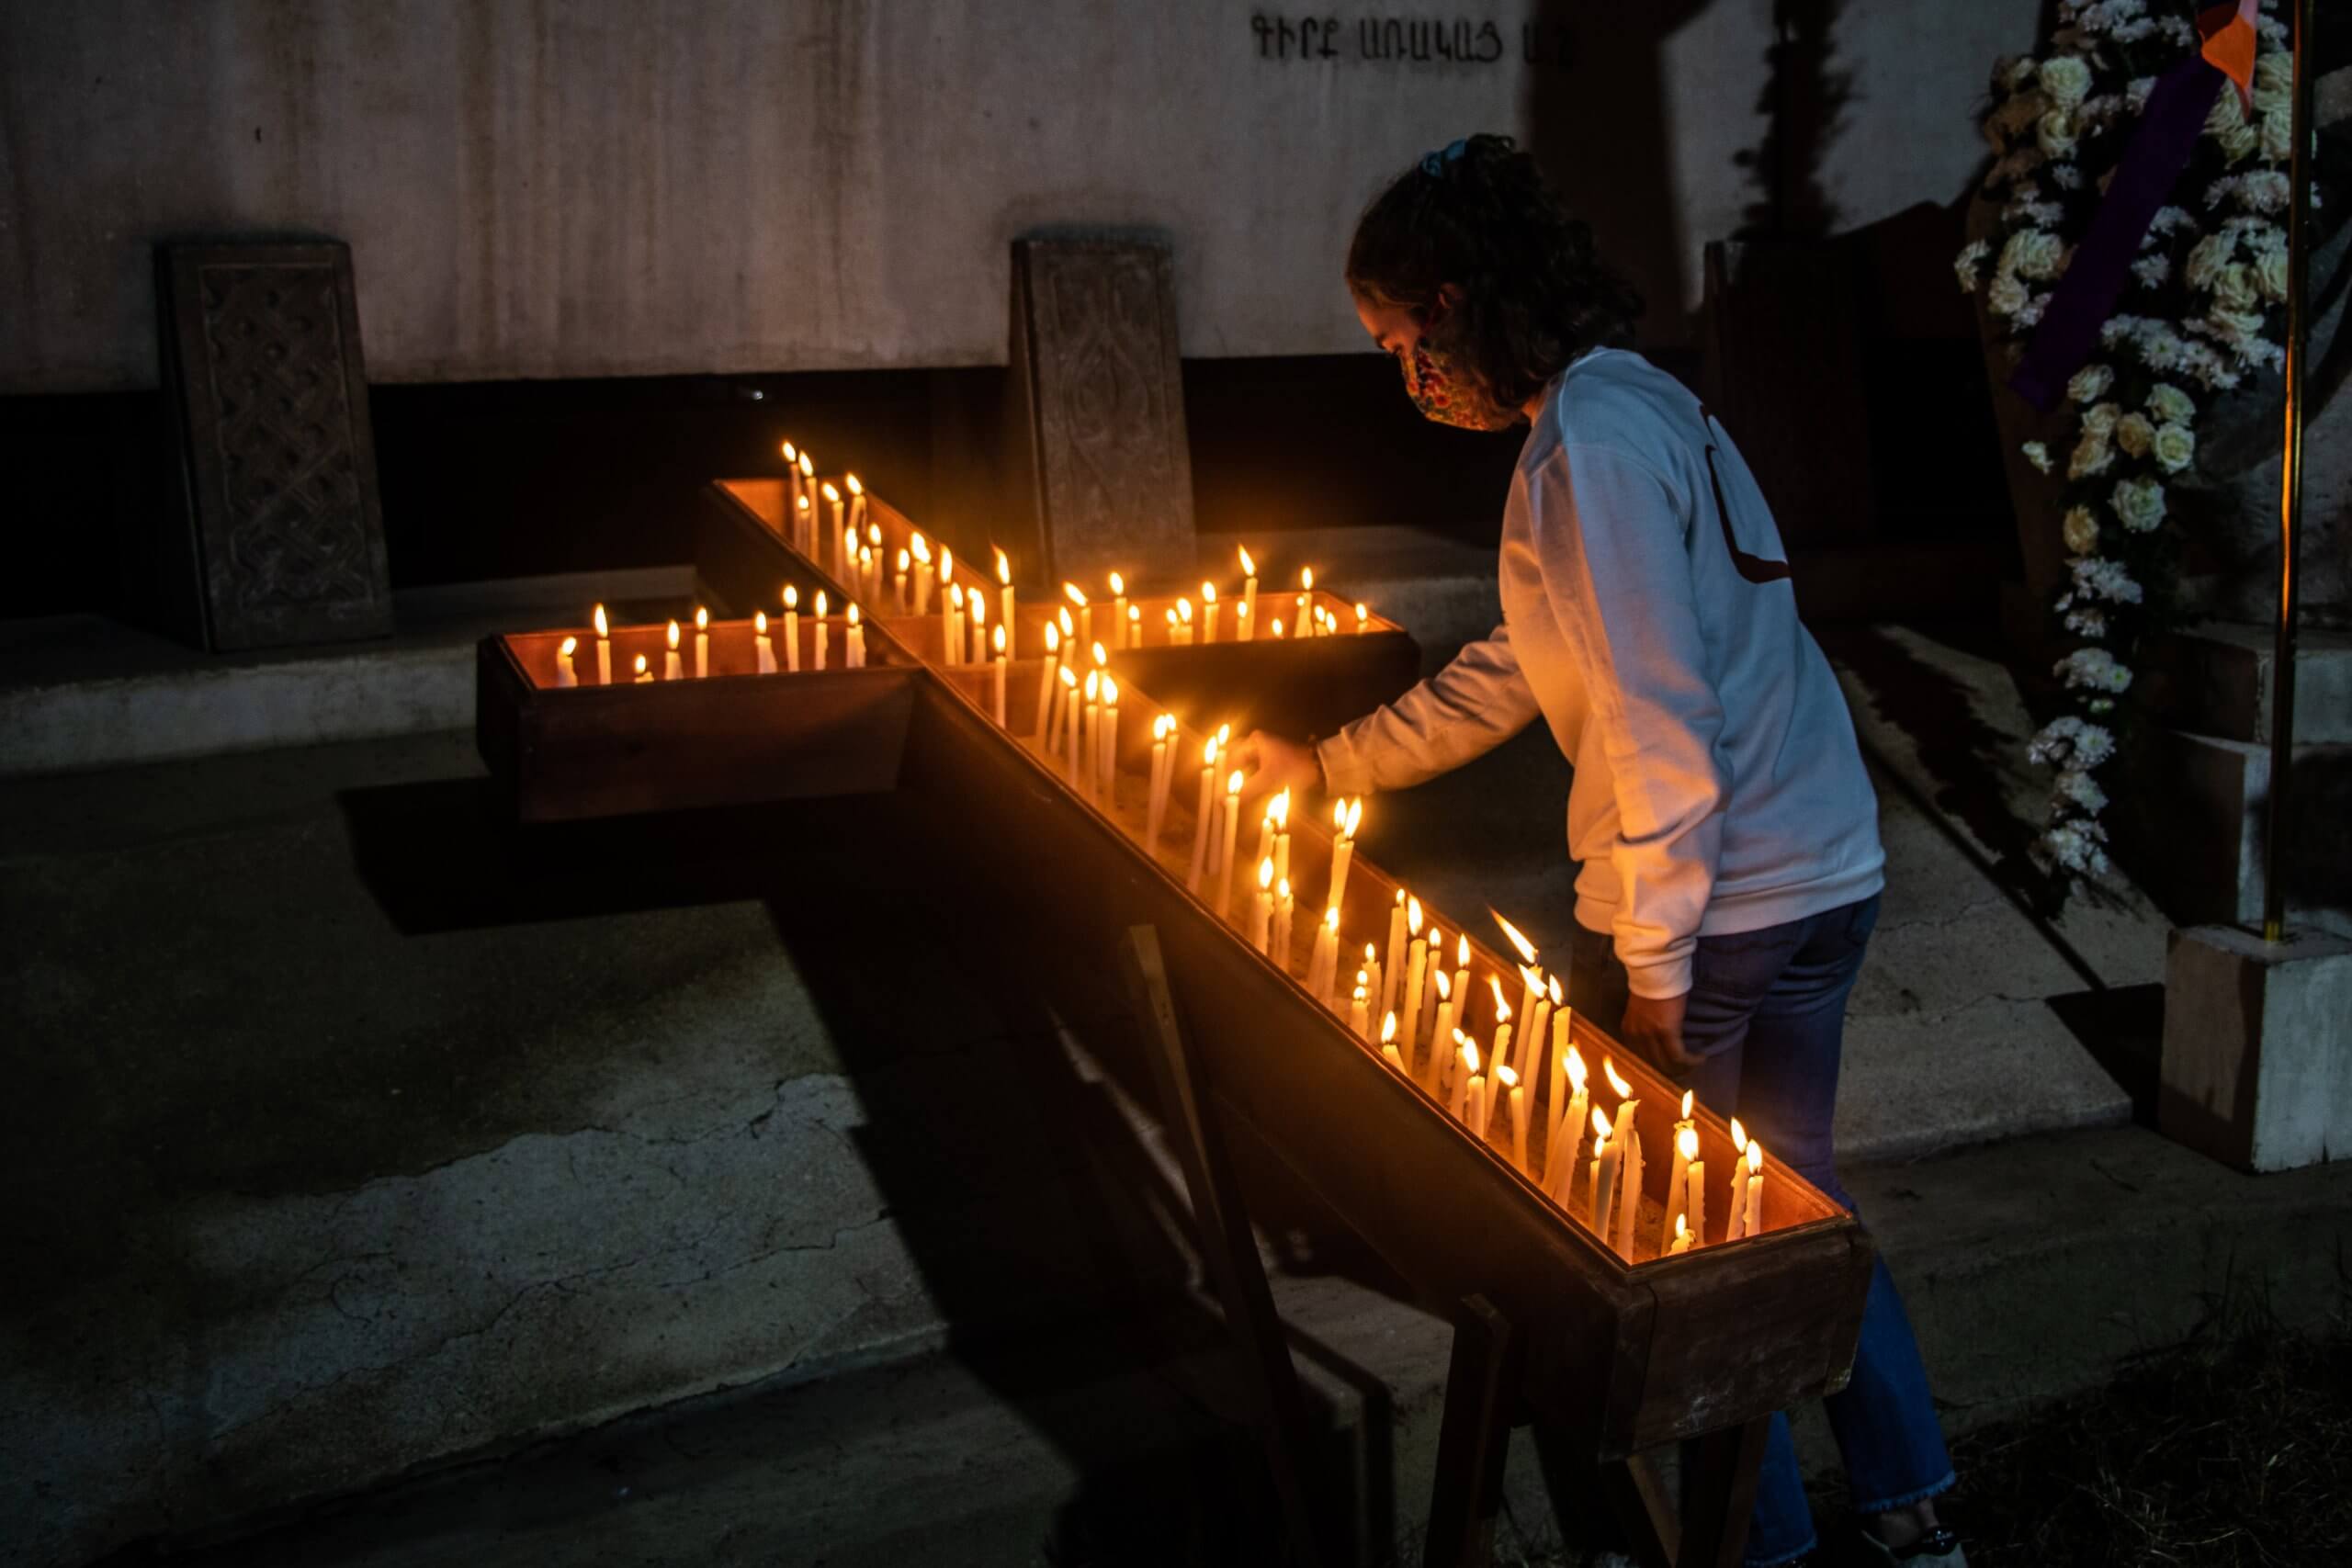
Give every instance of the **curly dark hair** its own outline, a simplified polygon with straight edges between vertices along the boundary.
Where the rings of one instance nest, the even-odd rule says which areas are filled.
[[[1588,224],[1572,217],[1532,159],[1507,136],[1481,134],[1411,166],[1374,198],[1359,220],[1348,254],[1345,276],[1352,292],[1377,304],[1402,306],[1426,322],[1444,284],[1458,285],[1463,296],[1448,318],[1446,344],[1501,408],[1518,408],[1587,348],[1628,343],[1644,307],[1641,295],[1598,257]]]

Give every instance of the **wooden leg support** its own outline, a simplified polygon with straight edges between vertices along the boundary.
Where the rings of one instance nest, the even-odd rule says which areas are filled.
[[[1487,1568],[1492,1558],[1494,1525],[1500,1505],[1504,1466],[1516,1403],[1519,1341],[1513,1325],[1481,1296],[1465,1298],[1456,1317],[1424,1555],[1425,1568]]]
[[[1244,1359],[1244,1381],[1259,1399],[1259,1428],[1284,1513],[1292,1556],[1302,1568],[1312,1568],[1322,1561],[1306,1483],[1309,1429],[1302,1390],[1226,1149],[1211,1111],[1204,1077],[1184,1043],[1155,928],[1131,927],[1124,948],[1127,976],[1136,1010],[1149,1038],[1148,1051],[1167,1123],[1189,1190],[1201,1244],[1230,1331]]]
[[[1675,1561],[1677,1568],[1736,1568],[1742,1557],[1755,1501],[1770,1422],[1767,1416],[1709,1434],[1695,1440],[1686,1451],[1690,1472],[1685,1475],[1681,1541]]]

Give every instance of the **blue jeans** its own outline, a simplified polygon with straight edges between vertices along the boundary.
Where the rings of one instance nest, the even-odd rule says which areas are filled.
[[[1727,1115],[1735,1110],[1771,1153],[1850,1212],[1857,1206],[1837,1179],[1831,1135],[1845,1009],[1878,915],[1879,897],[1868,899],[1764,931],[1698,939],[1685,1022],[1685,1048],[1702,1060],[1685,1080],[1702,1102]],[[1823,1402],[1860,1513],[1882,1513],[1939,1495],[1955,1480],[1917,1344],[1896,1290],[1882,1259],[1873,1265],[1850,1382]],[[1815,1547],[1815,1535],[1786,1416],[1776,1413],[1771,1422],[1745,1561],[1755,1568],[1789,1562]],[[1624,976],[1606,936],[1577,931],[1571,976],[1603,1026],[1613,1028],[1623,1004]]]

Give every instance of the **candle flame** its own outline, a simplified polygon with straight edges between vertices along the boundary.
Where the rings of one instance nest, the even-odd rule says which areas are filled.
[[[800,454],[798,461],[803,477],[813,478],[813,461],[810,454],[804,449]]]
[[[1610,1135],[1611,1124],[1607,1116],[1600,1108],[1594,1108],[1591,1112],[1591,1124],[1600,1137],[1604,1140]]]
[[[1489,915],[1527,964],[1533,964],[1538,960],[1538,951],[1534,944],[1507,919],[1489,906]]]
[[[755,610],[754,622],[755,634],[763,637],[767,636],[768,623],[763,610]]]
[[[793,442],[787,439],[781,442],[781,454],[789,467],[797,465],[797,453]]]
[[[1602,1072],[1613,1091],[1621,1100],[1631,1097],[1633,1086],[1617,1072],[1611,1059],[1604,1054],[1602,1061]]]
[[[1588,1069],[1579,1051],[1572,1044],[1568,1048],[1566,1058],[1566,1072],[1574,1090],[1578,1093],[1584,1092],[1587,1087]]]
[[[1193,618],[1193,605],[1189,599],[1180,598],[1175,607],[1177,617],[1182,624],[1189,626]]]
[[[1278,831],[1286,829],[1291,802],[1291,790],[1287,786],[1272,798],[1269,813],[1274,821]]]
[[[874,550],[871,546],[862,547],[859,552],[859,562],[862,569],[870,569],[875,558]]]
[[[1352,989],[1351,1002],[1360,1004],[1367,1001],[1367,986],[1363,983],[1366,977],[1360,972],[1358,977],[1358,982]]]
[[[1140,617],[1140,607],[1131,604],[1128,609],[1128,620],[1131,627],[1139,626]],[[1141,636],[1138,629],[1137,636]]]
[[[1466,969],[1469,963],[1470,952],[1465,931],[1458,936],[1456,967],[1460,969]]]
[[[840,491],[832,482],[825,481],[820,488],[822,495],[828,502],[838,502],[842,499]]]
[[[1220,746],[1228,745],[1230,741],[1231,730],[1230,725],[1220,723],[1216,734]]]
[[[796,497],[796,510],[799,513],[807,513],[810,511],[811,504],[810,498],[804,493]]]
[[[1544,977],[1540,970],[1531,966],[1521,966],[1519,971],[1523,982],[1535,996],[1539,1003],[1543,997]]]
[[[576,650],[578,638],[572,636],[566,636],[560,646],[560,656],[570,659]]]
[[[1676,1142],[1677,1152],[1687,1163],[1697,1159],[1699,1155],[1699,1141],[1694,1128],[1685,1127],[1677,1134]]]
[[[1748,1144],[1746,1157],[1751,1174],[1760,1175],[1763,1165],[1763,1152],[1759,1140],[1751,1139]]]
[[[977,626],[986,623],[986,599],[978,587],[975,586],[965,596],[965,607]]]
[[[1116,570],[1108,573],[1108,584],[1114,598],[1123,597],[1126,592],[1123,576]]]
[[[951,580],[954,572],[954,560],[952,548],[943,545],[940,553],[940,571],[943,581]]]
[[[1356,836],[1361,823],[1363,807],[1363,798],[1360,796],[1355,798],[1350,807],[1344,832],[1345,837],[1351,840]]]
[[[913,558],[917,563],[928,565],[932,558],[928,543],[919,532],[911,536],[909,547]]]
[[[1205,581],[1202,584],[1202,602],[1204,606],[1214,605],[1216,601],[1216,592],[1213,583]]]
[[[1103,644],[1098,640],[1093,642],[1091,649],[1093,663],[1098,667],[1107,664],[1107,654]]]
[[[1086,677],[1083,688],[1085,697],[1091,703],[1098,700],[1100,686],[1100,671],[1090,671]]]
[[[1392,1010],[1385,1013],[1381,1031],[1381,1039],[1384,1043],[1393,1043],[1396,1037],[1398,1025],[1396,1012]]]
[[[1340,910],[1337,905],[1327,907],[1327,913],[1324,919],[1324,925],[1336,935],[1340,922]],[[1371,947],[1367,943],[1368,954]]]
[[[854,628],[860,624],[861,610],[855,604],[852,604],[847,606],[846,616],[847,624]]]
[[[633,668],[633,673],[641,675],[648,672],[648,657],[642,653],[635,657]]]
[[[1435,993],[1441,1001],[1450,999],[1452,987],[1448,976],[1441,970],[1434,975]]]
[[[1689,1235],[1686,1213],[1679,1211],[1675,1217],[1675,1239],[1681,1240]]]
[[[668,648],[673,652],[680,647],[681,628],[679,624],[674,618],[667,622],[666,636]]]
[[[605,606],[600,603],[594,607],[593,622],[596,635],[601,638],[606,637],[609,634],[608,619]]]
[[[902,577],[908,570],[910,560],[910,554],[909,550],[902,547],[896,553],[895,570]],[[899,591],[903,593],[903,583]]]
[[[695,615],[695,623],[698,632],[707,632],[709,623],[709,616],[707,608],[697,606]]]
[[[1749,1141],[1740,1119],[1735,1116],[1730,1119],[1730,1134],[1736,1151],[1744,1155]]]
[[[997,578],[1001,584],[1010,587],[1012,581],[1012,576],[1008,556],[1001,547],[991,547],[995,555]]]
[[[1068,607],[1064,606],[1059,609],[1057,620],[1065,640],[1075,640],[1075,623]]]
[[[1520,1081],[1518,1072],[1507,1064],[1497,1067],[1494,1075],[1498,1083],[1507,1089],[1516,1088]]]
[[[1057,657],[1059,644],[1059,634],[1057,626],[1049,621],[1045,627],[1044,642],[1046,654],[1050,657]]]
[[[1419,935],[1423,921],[1423,911],[1417,897],[1409,897],[1408,900],[1408,924],[1409,933],[1416,938]]]
[[[879,549],[883,545],[882,532],[878,524],[869,523],[867,536],[869,546]]]
[[[1687,1121],[1692,1116],[1694,1102],[1694,1092],[1687,1089],[1682,1097],[1680,1104],[1680,1118]]]
[[[1163,713],[1154,719],[1152,732],[1155,742],[1164,741],[1173,726],[1173,716]],[[1001,634],[1002,628],[998,628]]]
[[[787,584],[782,591],[781,601],[786,610],[797,610],[798,600],[797,587]]]
[[[1278,615],[1271,620],[1271,633],[1273,637],[1280,638],[1283,636],[1283,621]]]
[[[1102,693],[1104,704],[1108,706],[1116,706],[1119,699],[1119,689],[1114,679],[1105,672],[1102,682]]]
[[[1204,768],[1214,767],[1220,743],[1216,737],[1210,737],[1204,742]]]
[[[1312,592],[1314,581],[1314,574],[1311,568],[1303,568],[1301,573],[1301,587],[1303,591]]]
[[[1275,890],[1278,900],[1283,903],[1291,903],[1293,897],[1289,881],[1286,877],[1278,879]]]
[[[1254,561],[1246,547],[1239,547],[1238,552],[1240,565],[1245,576],[1255,577],[1257,570]]]
[[[846,489],[853,496],[864,494],[864,487],[857,477],[852,472],[844,475],[844,482]]]
[[[991,638],[994,652],[1001,658],[1006,656],[1008,649],[1008,640],[1006,628],[1003,624],[1000,623],[992,628]]]
[[[1457,1031],[1457,1038],[1463,1038],[1461,1058],[1467,1070],[1476,1076],[1480,1070],[1480,1055],[1475,1040],[1461,1036]]]
[[[1071,604],[1080,607],[1085,607],[1089,602],[1082,591],[1073,582],[1066,581],[1064,585],[1064,593]]]
[[[1244,776],[1240,771],[1237,770],[1230,773],[1227,787],[1228,795],[1238,798],[1243,785]]]
[[[1364,603],[1359,602],[1353,607],[1359,631],[1363,630],[1368,621],[1369,613],[1368,607]]]
[[[1555,974],[1548,980],[1548,994],[1555,1007],[1558,1008],[1564,1006],[1564,995],[1559,978]]]
[[[1490,974],[1489,980],[1497,1009],[1496,1019],[1498,1025],[1512,1017],[1512,1010],[1506,999],[1498,976]]]
[[[1064,686],[1073,691],[1077,690],[1078,682],[1075,673],[1066,666],[1061,666],[1057,671],[1060,680]]]
[[[950,584],[950,603],[953,608],[960,612],[964,606],[965,595],[961,584]]]
[[[1258,873],[1258,881],[1261,893],[1270,887],[1273,880],[1273,863],[1271,856],[1261,859]]]
[[[814,609],[816,616],[820,620],[824,618],[827,613],[827,594],[820,589],[816,592],[814,600]]]

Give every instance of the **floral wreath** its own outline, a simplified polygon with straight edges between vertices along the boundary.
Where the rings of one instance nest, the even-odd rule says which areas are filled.
[[[2053,668],[2075,711],[2048,723],[2030,741],[2030,759],[2055,772],[2047,820],[2032,855],[2063,891],[2109,870],[2102,817],[2110,799],[2096,773],[2118,752],[2119,699],[2131,686],[2142,637],[2178,622],[2178,519],[2168,507],[2168,487],[2195,479],[2199,416],[2249,377],[2283,366],[2289,245],[2280,220],[2290,202],[2292,62],[2276,0],[2260,0],[2250,107],[2224,83],[2168,201],[2151,220],[2098,353],[2066,383],[2064,427],[2075,439],[2063,456],[2034,440],[2021,450],[2042,473],[2064,467],[2062,532],[2070,576],[2052,608],[2075,646]],[[2016,357],[2037,325],[2106,191],[2160,76],[2199,46],[2190,6],[2144,0],[2059,0],[2057,28],[2043,57],[2004,60],[1996,69],[1984,131],[1996,156],[1982,190],[2002,203],[1991,236],[1972,242],[1955,259],[1963,291],[1984,290],[1985,307]]]

